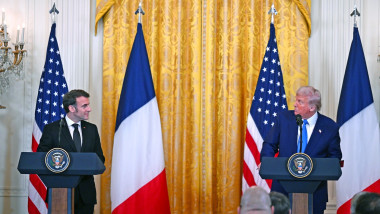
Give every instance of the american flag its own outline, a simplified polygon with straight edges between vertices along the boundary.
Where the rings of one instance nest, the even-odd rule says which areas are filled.
[[[287,109],[287,104],[278,52],[277,43],[275,35],[275,29],[273,23],[270,26],[270,37],[266,49],[256,88],[247,121],[246,136],[244,151],[242,187],[243,192],[248,188],[255,185],[260,186],[267,190],[269,193],[271,185],[271,181],[261,179],[258,169],[258,165],[260,164],[260,152],[262,148],[263,139],[274,124],[278,113]]]
[[[65,79],[57,40],[55,34],[56,24],[54,23],[51,28],[44,68],[41,76],[36,105],[35,114],[35,121],[33,126],[32,143],[32,151],[36,152],[42,133],[44,126],[59,119],[64,117],[66,113],[63,108],[62,99],[64,94],[68,92],[67,84]],[[30,177],[28,201],[28,210],[30,214],[39,213],[47,213],[48,211],[45,201],[47,191],[46,187],[37,175],[31,174]]]

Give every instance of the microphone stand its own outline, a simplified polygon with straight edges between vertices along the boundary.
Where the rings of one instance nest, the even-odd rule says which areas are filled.
[[[297,114],[299,115],[296,115],[296,121],[299,127],[300,133],[300,146],[299,153],[303,152],[302,151],[302,129],[303,121],[301,115]]]
[[[58,141],[58,147],[60,148],[61,137],[61,133],[63,122],[64,124],[62,117],[59,124],[59,128]]]
[[[302,153],[302,138],[303,140],[302,135],[302,122],[299,126],[300,132],[300,146],[299,153]]]

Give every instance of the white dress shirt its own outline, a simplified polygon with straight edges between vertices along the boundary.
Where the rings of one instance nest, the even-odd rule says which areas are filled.
[[[308,123],[306,126],[308,138],[307,142],[309,142],[311,136],[317,121],[318,117],[318,113],[316,112],[313,116],[307,119]],[[300,131],[298,127],[298,134],[297,139],[299,139],[300,135]]]
[[[67,114],[65,118],[72,138],[73,140],[73,133],[75,129],[72,125],[75,124],[74,121],[73,121],[69,118],[67,116]],[[81,142],[81,146],[82,144],[82,136],[81,121],[80,121],[76,124],[78,124],[78,129],[80,134]]]

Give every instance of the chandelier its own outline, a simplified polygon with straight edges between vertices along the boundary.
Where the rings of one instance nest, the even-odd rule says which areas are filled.
[[[12,44],[14,45],[14,50],[10,47],[11,39],[10,35],[7,31],[8,28],[6,23],[5,16],[5,12],[2,8],[2,21],[0,27],[0,95],[6,92],[10,85],[12,81],[23,79],[24,75],[23,70],[23,60],[26,54],[26,50],[24,50],[24,40],[25,26],[23,25],[21,33],[21,40],[20,37],[20,28],[18,25],[17,31],[16,42]],[[0,109],[5,107],[0,105]]]

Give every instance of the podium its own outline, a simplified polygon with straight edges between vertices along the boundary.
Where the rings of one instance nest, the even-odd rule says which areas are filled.
[[[22,152],[18,164],[18,169],[21,174],[37,174],[48,188],[48,200],[49,208],[48,206],[49,213],[72,213],[73,202],[73,195],[72,188],[75,188],[79,183],[82,175],[91,175],[102,174],[105,170],[105,166],[99,158],[96,153],[77,153],[75,152],[69,153],[70,159],[70,164],[66,171],[59,173],[54,173],[47,168],[45,164],[45,158],[46,152]],[[63,193],[67,192],[67,194]]]
[[[287,164],[289,158],[285,157],[279,157],[275,158],[271,157],[264,157],[263,156],[259,173],[263,179],[274,179],[279,181],[279,182],[289,194],[293,214],[304,214],[306,213],[313,214],[313,194],[314,192],[322,181],[333,180],[338,180],[342,174],[339,159],[335,158],[312,158],[313,164],[313,170],[306,178],[297,178],[292,176],[288,171]]]

